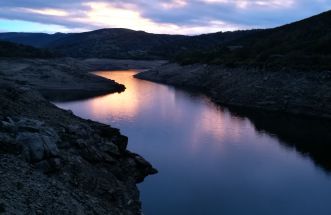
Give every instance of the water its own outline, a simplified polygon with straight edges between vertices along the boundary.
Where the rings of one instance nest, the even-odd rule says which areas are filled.
[[[129,149],[142,155],[159,170],[159,174],[149,177],[139,186],[145,215],[240,215],[244,214],[265,215],[299,215],[331,215],[331,177],[329,173],[331,169],[330,146],[331,142],[329,122],[313,121],[266,114],[255,114],[222,108],[214,104],[202,95],[182,91],[176,88],[136,79],[131,76],[137,72],[136,70],[125,71],[99,72],[98,75],[113,79],[127,87],[126,91],[120,94],[112,94],[80,101],[64,102],[57,102],[56,105],[64,109],[71,109],[76,115],[108,124],[121,129],[121,132],[129,137]]]

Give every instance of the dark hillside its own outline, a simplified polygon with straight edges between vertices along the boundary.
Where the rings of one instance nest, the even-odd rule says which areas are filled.
[[[0,41],[0,57],[5,57],[31,58],[48,58],[56,56],[51,53],[49,51],[40,49],[29,46],[12,43],[10,42]]]
[[[38,33],[0,33],[0,40],[3,40],[15,43],[27,45],[39,48],[47,48],[50,44],[59,39],[67,36],[67,34],[59,33],[54,34]]]
[[[319,15],[297,22],[276,28],[257,31],[245,37],[233,40],[211,50],[207,51],[189,51],[184,54],[177,56],[176,60],[186,64],[199,62],[204,63],[223,64],[231,66],[244,65],[279,67],[289,66],[290,67],[303,69],[331,69],[331,10]]]
[[[31,33],[0,33],[0,39],[22,44],[29,45],[40,48],[47,48],[61,55],[73,57],[86,58],[110,58],[133,59],[171,59],[183,53],[199,50],[210,50],[211,47],[216,47],[225,43],[250,35],[256,31],[243,31],[207,34],[195,36],[155,34],[148,33],[141,31],[136,31],[125,29],[103,29],[94,31],[81,33],[60,34],[62,33],[53,34]]]
[[[252,30],[250,31],[244,31],[224,32],[220,32],[208,34],[204,34],[195,36],[186,37],[181,40],[178,40],[170,44],[164,44],[156,47],[151,51],[159,56],[163,56],[168,59],[174,59],[175,56],[179,56],[188,53],[198,51],[208,51],[213,48],[219,47],[232,41],[240,39],[248,36],[253,34],[258,30]]]
[[[136,31],[125,29],[102,29],[84,33],[68,34],[67,36],[56,41],[47,47],[53,49],[61,54],[73,57],[80,57],[87,58],[91,57],[106,58],[139,59],[159,59],[160,57],[150,53],[151,48],[167,44],[171,44],[186,37],[187,36],[173,35],[152,34],[141,31]]]

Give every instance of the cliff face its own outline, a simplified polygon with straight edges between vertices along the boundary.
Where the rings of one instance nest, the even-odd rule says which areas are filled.
[[[141,73],[135,76],[139,78],[183,87],[196,89],[209,95],[215,102],[228,105],[275,111],[280,112],[331,118],[331,74],[329,71],[317,72],[307,72],[283,70],[266,70],[247,68],[228,68],[221,66],[204,65],[198,64],[194,65],[182,66],[175,64],[166,64],[156,69]]]
[[[36,83],[16,81],[2,70],[0,84],[0,213],[9,214],[129,214],[141,214],[141,208],[136,183],[142,182],[147,175],[156,173],[155,169],[139,155],[130,152],[126,149],[128,138],[120,134],[119,130],[106,125],[78,118],[69,111],[61,110],[50,103],[39,94]],[[34,73],[30,70],[30,75]]]

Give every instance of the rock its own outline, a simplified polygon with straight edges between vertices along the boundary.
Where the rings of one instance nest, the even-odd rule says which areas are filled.
[[[44,123],[40,121],[25,118],[21,118],[15,125],[16,128],[18,128],[16,138],[16,143],[22,147],[22,151],[24,156],[27,161],[32,162],[38,162],[46,158],[57,157],[59,154],[59,150],[56,143],[60,140],[57,134],[53,129],[46,127]]]
[[[112,142],[117,146],[120,152],[125,152],[127,148],[128,140],[128,138],[126,136],[118,135],[112,138]]]
[[[138,168],[140,168],[144,169],[146,174],[150,175],[158,173],[158,171],[154,168],[153,167],[151,164],[142,157],[139,155],[135,154],[135,156],[134,157],[137,164]]]
[[[45,173],[48,173],[56,171],[60,169],[62,164],[60,159],[58,158],[52,158],[48,160],[43,160],[39,162],[35,163],[35,168]]]
[[[148,162],[142,157],[136,154],[134,154],[134,158],[137,164],[137,165],[142,166],[151,166],[149,162]]]
[[[59,150],[56,144],[57,140],[58,139],[54,139],[54,136],[51,136],[41,135],[42,140],[43,139],[45,155],[47,157],[55,157],[59,155]]]
[[[114,157],[109,156],[111,155],[103,154],[103,161],[107,162],[108,163],[115,163],[118,161],[113,158]]]
[[[100,151],[99,151],[94,147],[90,146],[88,147],[87,147],[81,150],[81,154],[83,158],[91,163],[96,163],[100,162],[104,160],[104,158]]]
[[[30,162],[34,162],[41,161],[44,157],[44,144],[42,139],[39,134],[33,133],[29,133],[25,132],[18,134],[18,135],[16,139],[17,142],[22,145],[23,149],[23,154],[26,160]]]
[[[36,120],[24,118],[22,118],[14,125],[20,130],[33,132],[37,132],[41,130],[42,130],[43,126],[44,126],[44,122],[43,122]]]
[[[0,124],[1,129],[5,131],[12,132],[16,132],[14,131],[15,129],[15,124],[11,118],[10,117],[6,117],[6,120],[2,120]]]
[[[67,110],[66,110],[70,115],[74,115],[73,111],[69,109]]]
[[[78,148],[86,148],[88,144],[86,140],[82,139],[78,139],[77,141],[76,139],[76,144]]]
[[[120,154],[118,146],[111,142],[106,142],[99,148],[103,151],[111,155],[119,156]]]
[[[67,128],[67,132],[71,134],[80,134],[81,130],[81,128],[77,125],[69,125]]]
[[[17,154],[21,152],[21,146],[18,144],[17,143],[14,138],[7,133],[0,132],[0,153],[8,153]]]
[[[142,157],[140,155],[133,153],[129,153],[129,157],[128,162],[131,166],[135,166],[139,171],[136,175],[136,183],[140,183],[143,182],[146,175],[152,175],[158,173],[158,171],[148,162]]]
[[[112,138],[116,135],[119,134],[119,130],[111,127],[109,125],[105,125],[99,124],[97,128],[99,131],[99,135],[105,138]]]

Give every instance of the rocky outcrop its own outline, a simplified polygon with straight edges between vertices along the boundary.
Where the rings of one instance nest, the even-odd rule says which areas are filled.
[[[105,59],[89,59],[81,60],[70,58],[48,59],[16,59],[0,58],[0,80],[4,81],[13,82],[22,86],[36,89],[43,94],[44,97],[53,101],[59,100],[63,101],[68,100],[83,99],[100,95],[119,92],[119,93],[125,90],[125,86],[121,84],[117,83],[112,80],[107,79],[91,74],[92,71],[107,70],[126,70],[134,68],[145,69],[152,69],[166,63],[165,61],[143,61],[127,60]]]
[[[61,164],[60,153],[57,145],[60,140],[56,132],[51,128],[45,126],[43,122],[26,118],[13,118],[7,117],[5,120],[1,121],[0,130],[1,151],[18,155],[21,155],[23,159],[30,163],[35,165],[39,169],[46,173],[60,169]]]
[[[54,59],[0,59],[0,79],[11,83],[15,83],[18,85],[35,89],[42,93],[46,98],[53,100],[59,97],[64,100],[67,99],[77,99],[117,92],[121,92],[125,90],[125,86],[117,83],[112,80],[102,78],[89,73],[89,72],[94,71],[94,65],[90,65],[82,61],[70,58]]]
[[[256,109],[311,116],[327,118],[331,118],[331,71],[304,71],[296,71],[287,69],[277,70],[246,68],[228,68],[223,66],[198,64],[194,65],[181,66],[177,64],[166,64],[155,69],[137,74],[137,78],[154,81],[196,90],[205,93],[213,99],[216,103],[223,104],[235,107],[242,107]]]
[[[30,88],[6,82],[0,85],[0,213],[9,214],[122,214],[126,215],[141,214],[141,204],[139,200],[139,192],[135,184],[142,182],[146,176],[157,172],[151,165],[140,156],[127,150],[128,138],[120,134],[119,130],[103,124],[78,118],[69,111],[59,109],[47,101],[37,92]]]

